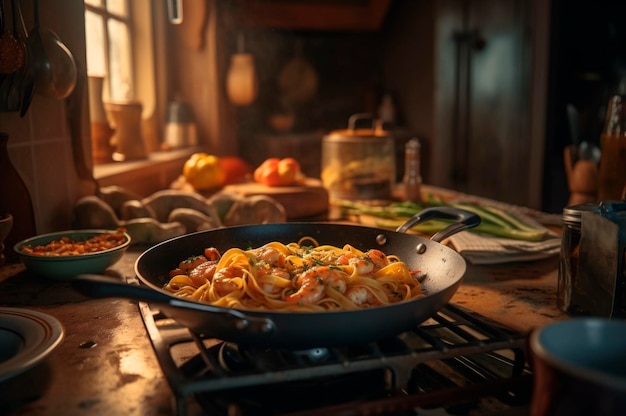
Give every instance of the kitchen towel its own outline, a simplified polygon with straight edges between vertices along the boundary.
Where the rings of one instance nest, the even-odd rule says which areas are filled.
[[[551,257],[560,253],[561,240],[560,236],[546,228],[546,234],[543,240],[534,242],[495,237],[470,231],[464,231],[449,237],[448,242],[468,261],[473,264],[493,264],[532,261]],[[545,228],[533,219],[517,212],[515,215],[524,221],[538,228]]]

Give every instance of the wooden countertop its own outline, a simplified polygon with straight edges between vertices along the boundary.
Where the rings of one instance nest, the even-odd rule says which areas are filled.
[[[48,280],[30,275],[20,264],[10,264],[0,268],[0,306],[25,308],[44,312],[57,318],[64,325],[65,337],[62,343],[44,362],[21,374],[0,383],[0,414],[39,415],[59,414],[70,415],[96,414],[103,415],[152,415],[172,413],[172,393],[161,371],[145,329],[136,302],[116,299],[89,299],[75,292],[68,283]],[[451,301],[518,330],[527,331],[555,320],[567,317],[556,308],[558,256],[545,260],[523,263],[480,266],[469,265],[464,282]],[[110,272],[121,279],[134,278],[133,265],[141,250],[132,247],[125,257]]]
[[[463,283],[451,301],[491,318],[519,331],[528,331],[556,320],[567,316],[558,309],[556,303],[556,298],[558,271],[558,256],[548,259],[525,263],[490,265],[483,266],[469,265]]]
[[[62,343],[44,362],[21,374],[0,383],[0,414],[33,415],[152,415],[172,413],[172,393],[162,373],[148,337],[136,303],[128,300],[108,299],[89,299],[73,290],[69,283],[49,280],[31,275],[20,264],[4,265],[0,273],[0,306],[26,308],[51,315],[62,323],[65,333]],[[130,252],[113,270],[130,270],[138,253]]]

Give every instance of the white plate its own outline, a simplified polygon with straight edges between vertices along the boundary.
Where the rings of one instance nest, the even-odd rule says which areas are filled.
[[[63,338],[64,332],[62,325],[58,320],[44,313],[25,309],[5,307],[0,307],[0,382],[5,380],[29,369],[43,360],[59,345]]]

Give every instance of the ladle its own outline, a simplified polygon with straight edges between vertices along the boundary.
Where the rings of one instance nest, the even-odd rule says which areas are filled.
[[[39,21],[39,9],[38,0],[33,0],[34,12],[34,26],[29,35],[29,51],[32,51],[33,59],[33,67],[35,74],[35,93],[50,98],[63,99],[69,96],[76,85],[77,75],[76,63],[72,54],[68,48],[62,43],[57,35],[52,31],[48,29],[41,29]]]
[[[35,73],[34,61],[32,48],[28,41],[28,33],[21,8],[20,0],[17,0],[17,11],[22,30],[24,36],[25,52],[26,60],[23,69],[24,72],[22,82],[22,93],[20,111],[20,117],[23,117],[31,104],[34,93]]]
[[[4,24],[6,16],[5,15],[4,2],[1,2],[0,7],[0,74],[11,74],[20,68],[23,65],[24,51],[19,42],[11,32],[7,28],[6,30]]]
[[[12,82],[8,92],[7,103],[7,109],[10,111],[19,111],[22,105],[23,94],[24,90],[24,82],[26,74],[26,67],[28,64],[28,55],[26,51],[26,44],[20,33],[18,25],[22,23],[19,1],[11,0],[12,13],[13,35],[22,50],[24,51],[22,64],[18,70],[14,72]]]

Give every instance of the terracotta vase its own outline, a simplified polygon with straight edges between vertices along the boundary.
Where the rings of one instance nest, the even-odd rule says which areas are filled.
[[[138,102],[118,102],[120,103],[106,102],[105,107],[111,118],[111,122],[115,131],[111,139],[111,143],[116,147],[113,153],[113,160],[118,161],[126,161],[147,158],[147,151],[142,131],[142,104]]]

